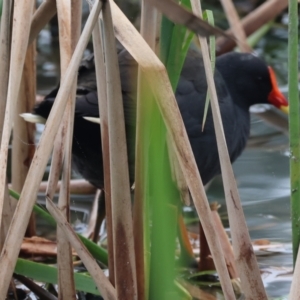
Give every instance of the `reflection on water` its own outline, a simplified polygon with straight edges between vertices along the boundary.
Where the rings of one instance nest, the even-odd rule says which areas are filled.
[[[246,219],[250,234],[252,240],[261,239],[266,239],[273,243],[282,243],[282,248],[274,249],[274,253],[269,251],[262,255],[257,256],[260,267],[263,270],[270,267],[269,272],[274,273],[274,267],[278,267],[292,268],[291,232],[290,211],[290,202],[289,159],[286,153],[288,142],[286,135],[279,134],[269,139],[265,139],[264,145],[259,148],[248,148],[244,152],[233,165],[239,191]],[[291,279],[291,275],[285,278],[273,276],[272,280],[266,276],[265,284],[269,296],[274,297],[280,297],[289,293]],[[212,184],[208,190],[209,198],[213,201],[217,201],[222,204],[221,213],[225,211],[225,204],[222,184],[221,180],[216,179]],[[253,118],[252,125],[252,138],[262,135],[265,135],[274,130],[255,118]],[[281,150],[270,151],[270,145],[280,145]],[[286,272],[281,270],[281,274]]]

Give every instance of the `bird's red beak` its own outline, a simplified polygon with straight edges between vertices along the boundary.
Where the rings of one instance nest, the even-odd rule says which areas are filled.
[[[280,91],[278,87],[274,70],[270,67],[268,67],[269,69],[270,76],[271,80],[272,88],[271,92],[269,93],[268,100],[270,103],[282,111],[287,114],[289,113],[289,105],[286,98]]]

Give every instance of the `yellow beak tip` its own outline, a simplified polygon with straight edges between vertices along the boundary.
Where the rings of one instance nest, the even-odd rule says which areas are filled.
[[[289,106],[280,106],[280,110],[285,113],[288,114],[289,114]]]

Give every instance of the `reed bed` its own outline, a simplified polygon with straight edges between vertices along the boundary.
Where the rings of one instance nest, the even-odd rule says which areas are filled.
[[[250,18],[240,21],[231,1],[221,0],[231,22],[233,36],[202,20],[201,2],[182,0],[182,6],[171,0],[142,0],[141,33],[139,33],[113,1],[89,1],[90,14],[81,34],[81,1],[44,1],[34,14],[34,0],[15,0],[13,9],[8,0],[4,0],[1,24],[0,72],[3,76],[0,85],[1,107],[5,107],[5,114],[0,117],[0,132],[2,136],[0,151],[0,222],[1,226],[0,285],[0,299],[5,299],[14,272],[41,281],[58,284],[58,299],[76,299],[76,290],[102,295],[103,299],[191,299],[198,292],[179,278],[175,261],[177,225],[180,219],[181,198],[188,202],[190,193],[201,223],[218,274],[225,299],[237,299],[229,275],[226,264],[224,243],[219,242],[225,237],[217,232],[216,215],[211,211],[174,94],[182,66],[193,35],[189,30],[198,35],[204,62],[210,101],[213,113],[231,232],[234,257],[243,293],[246,299],[267,299],[250,239],[227,149],[214,83],[212,66],[206,38],[217,34],[220,51],[236,42],[243,51],[252,51],[245,37],[256,30]],[[69,221],[71,157],[77,73],[84,51],[91,36],[94,46],[104,167],[104,194],[106,206],[108,253],[93,242],[75,233]],[[13,125],[13,113],[19,112],[25,101],[18,96],[22,90],[22,69],[34,69],[34,59],[25,60],[26,49],[33,51],[35,37],[57,11],[58,17],[62,76],[58,93],[38,146],[30,158],[31,165],[14,186],[20,194],[10,190],[10,196],[18,200],[15,211],[9,199],[6,173],[9,141]],[[128,165],[125,126],[118,61],[115,38],[122,44],[138,63],[137,116],[134,204],[132,209]],[[44,217],[49,223],[57,225],[57,268],[18,259],[19,252],[32,211]],[[294,99],[292,112],[298,111],[298,70],[292,65],[297,56],[296,7],[297,1],[290,0],[291,35],[290,56],[290,99]],[[36,198],[45,169],[52,150],[52,163],[46,194],[48,212],[35,205]],[[291,158],[293,208],[293,219],[298,220],[298,209],[299,161]],[[257,9],[256,17],[268,8],[276,8],[261,22],[266,23],[287,6],[287,0],[270,0]],[[294,157],[299,151],[297,143],[299,135],[294,129],[299,129],[299,115],[292,113],[290,125],[295,144],[291,144],[291,151]],[[75,274],[73,265],[72,247],[90,274]],[[292,300],[300,297],[298,279],[295,275],[291,293]],[[32,71],[25,86],[31,86],[29,98],[33,98],[35,75]],[[294,225],[295,236],[294,241],[295,260],[299,243],[297,221]],[[53,203],[53,199],[60,175],[61,179],[58,204]],[[14,159],[14,173],[23,163],[19,154]],[[156,34],[160,31],[160,45],[156,48]],[[300,273],[299,258],[295,266],[295,274]],[[105,276],[102,266],[108,267],[109,276]],[[14,133],[20,127],[15,120]],[[40,294],[40,289],[30,285]]]

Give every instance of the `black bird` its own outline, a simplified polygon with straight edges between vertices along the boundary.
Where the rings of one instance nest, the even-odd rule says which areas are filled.
[[[265,64],[263,60],[251,54],[231,52],[216,58],[215,81],[228,149],[231,161],[234,162],[244,149],[249,136],[250,126],[249,106],[260,103],[269,103],[286,112],[288,111],[288,104],[285,98],[278,88],[273,70]],[[208,182],[216,175],[220,173],[220,166],[211,109],[209,108],[204,130],[202,132],[202,124],[207,87],[204,69],[201,55],[196,49],[190,49],[186,58],[175,95],[187,132],[201,177],[204,184]],[[96,80],[93,56],[83,61],[78,74],[78,83],[75,113],[73,148],[72,152],[73,166],[83,177],[98,188],[103,189],[103,163],[101,153],[100,126],[84,119],[83,117],[99,117]],[[125,49],[120,48],[118,54],[125,118],[130,174],[130,181],[134,182],[134,158],[135,136],[137,63]],[[58,91],[58,87],[48,95],[34,110],[35,114],[47,119]]]

